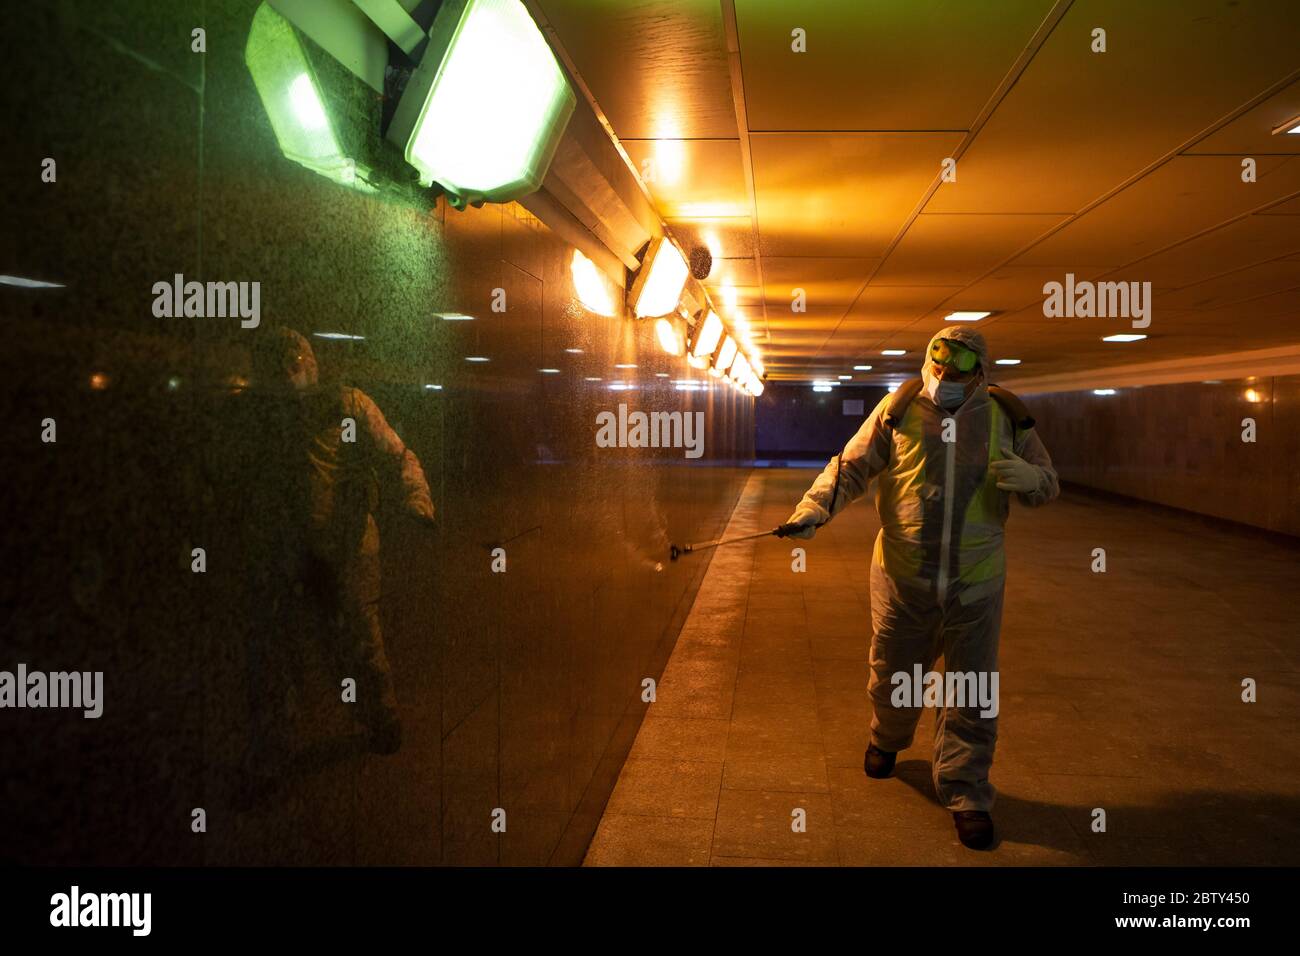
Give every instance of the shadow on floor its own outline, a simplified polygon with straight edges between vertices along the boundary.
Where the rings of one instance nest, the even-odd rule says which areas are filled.
[[[1098,864],[1139,863],[1143,848],[1153,851],[1150,863],[1162,865],[1170,852],[1176,862],[1209,865],[1295,865],[1300,859],[1295,848],[1300,837],[1300,800],[1290,795],[1270,793],[1247,794],[1202,789],[1168,794],[1154,804],[1110,804],[1094,807],[1055,803],[999,792],[993,813],[998,830],[993,852],[1006,840],[1068,853],[1076,851],[1080,840]],[[928,761],[910,760],[897,764],[895,777],[939,808]],[[1097,810],[1105,810],[1105,831],[1093,830]],[[1274,839],[1267,847],[1260,844],[1260,832],[1271,832]],[[1069,828],[1054,825],[1063,818]]]

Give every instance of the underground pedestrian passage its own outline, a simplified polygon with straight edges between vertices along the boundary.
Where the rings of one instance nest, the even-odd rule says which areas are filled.
[[[1300,634],[1291,606],[1300,581],[1300,15],[1293,3],[1060,0],[781,3],[751,0],[179,0],[167,3],[26,3],[3,40],[5,197],[0,255],[0,433],[5,454],[0,629],[0,860],[15,867],[146,867],[142,874],[247,868],[412,868],[409,880],[437,880],[432,867],[608,867],[1282,868],[1300,864]],[[1193,916],[1239,916],[1220,900]]]

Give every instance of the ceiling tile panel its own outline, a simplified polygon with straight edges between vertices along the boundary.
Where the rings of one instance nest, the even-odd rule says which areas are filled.
[[[967,130],[1051,8],[1051,0],[1000,0],[996,3],[953,3],[942,0],[873,0],[869,2],[790,3],[786,0],[735,0],[750,126],[753,130]],[[806,53],[792,50],[794,29],[805,31]]]
[[[806,134],[761,134],[751,137],[757,211],[762,255],[784,256],[879,256],[896,236],[941,171],[941,161],[952,153],[961,136],[951,133],[810,133]]]
[[[1065,219],[1060,215],[939,215],[925,214],[917,217],[902,240],[872,279],[872,286],[943,284],[968,284],[999,264]]]
[[[1176,3],[1135,3],[1130,0],[1093,0],[1073,4],[959,161],[956,181],[937,192],[926,212],[1075,212],[1190,140],[1295,69],[1300,28],[1300,3],[1226,3],[1221,0],[1180,0]],[[1107,52],[1092,53],[1092,30],[1107,29]]]

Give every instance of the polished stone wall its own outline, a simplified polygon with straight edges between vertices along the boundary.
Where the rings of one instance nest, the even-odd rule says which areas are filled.
[[[64,710],[0,709],[0,859],[42,862],[264,864],[541,864],[579,861],[643,713],[642,681],[659,675],[705,568],[704,560],[668,561],[669,542],[710,538],[724,527],[753,457],[753,402],[725,385],[679,391],[685,363],[658,350],[650,325],[588,312],[576,295],[569,249],[518,204],[455,211],[412,184],[377,136],[382,100],[308,44],[331,119],[382,181],[370,196],[317,175],[282,156],[244,59],[255,0],[33,4],[24,14],[25,45],[0,68],[6,121],[3,274],[57,283],[59,288],[0,287],[6,342],[0,353],[0,431],[6,452],[0,669],[103,671],[104,716],[91,720]],[[412,519],[402,487],[381,474],[357,483],[378,533],[378,622],[403,729],[396,754],[374,754],[357,704],[343,702],[342,679],[366,672],[346,597],[370,572],[354,553],[323,569],[304,559],[303,516],[316,504],[300,395],[270,389],[252,366],[255,344],[279,326],[296,330],[312,345],[325,394],[363,391],[417,459],[437,514],[432,527]],[[704,456],[690,460],[681,449],[597,448],[596,415],[619,407],[705,413]],[[155,316],[153,285],[180,273],[186,280],[259,282],[259,326],[244,329],[239,318]],[[196,27],[206,30],[206,54],[190,50]],[[43,159],[55,159],[56,180],[42,182]]]
[[[1198,382],[1117,389],[1114,395],[1095,395],[1091,390],[1026,396],[1026,400],[1062,480],[1294,536],[1300,532],[1300,376],[1261,376],[1248,379]],[[1244,441],[1247,419],[1252,420],[1254,441]]]

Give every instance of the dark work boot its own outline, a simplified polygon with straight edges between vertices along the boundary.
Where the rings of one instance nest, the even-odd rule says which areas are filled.
[[[991,815],[984,811],[956,811],[952,814],[959,838],[963,845],[973,850],[985,850],[991,847],[994,839],[994,828]]]
[[[866,751],[864,759],[864,771],[870,777],[877,779],[887,778],[893,773],[897,752],[886,752],[871,744]]]

